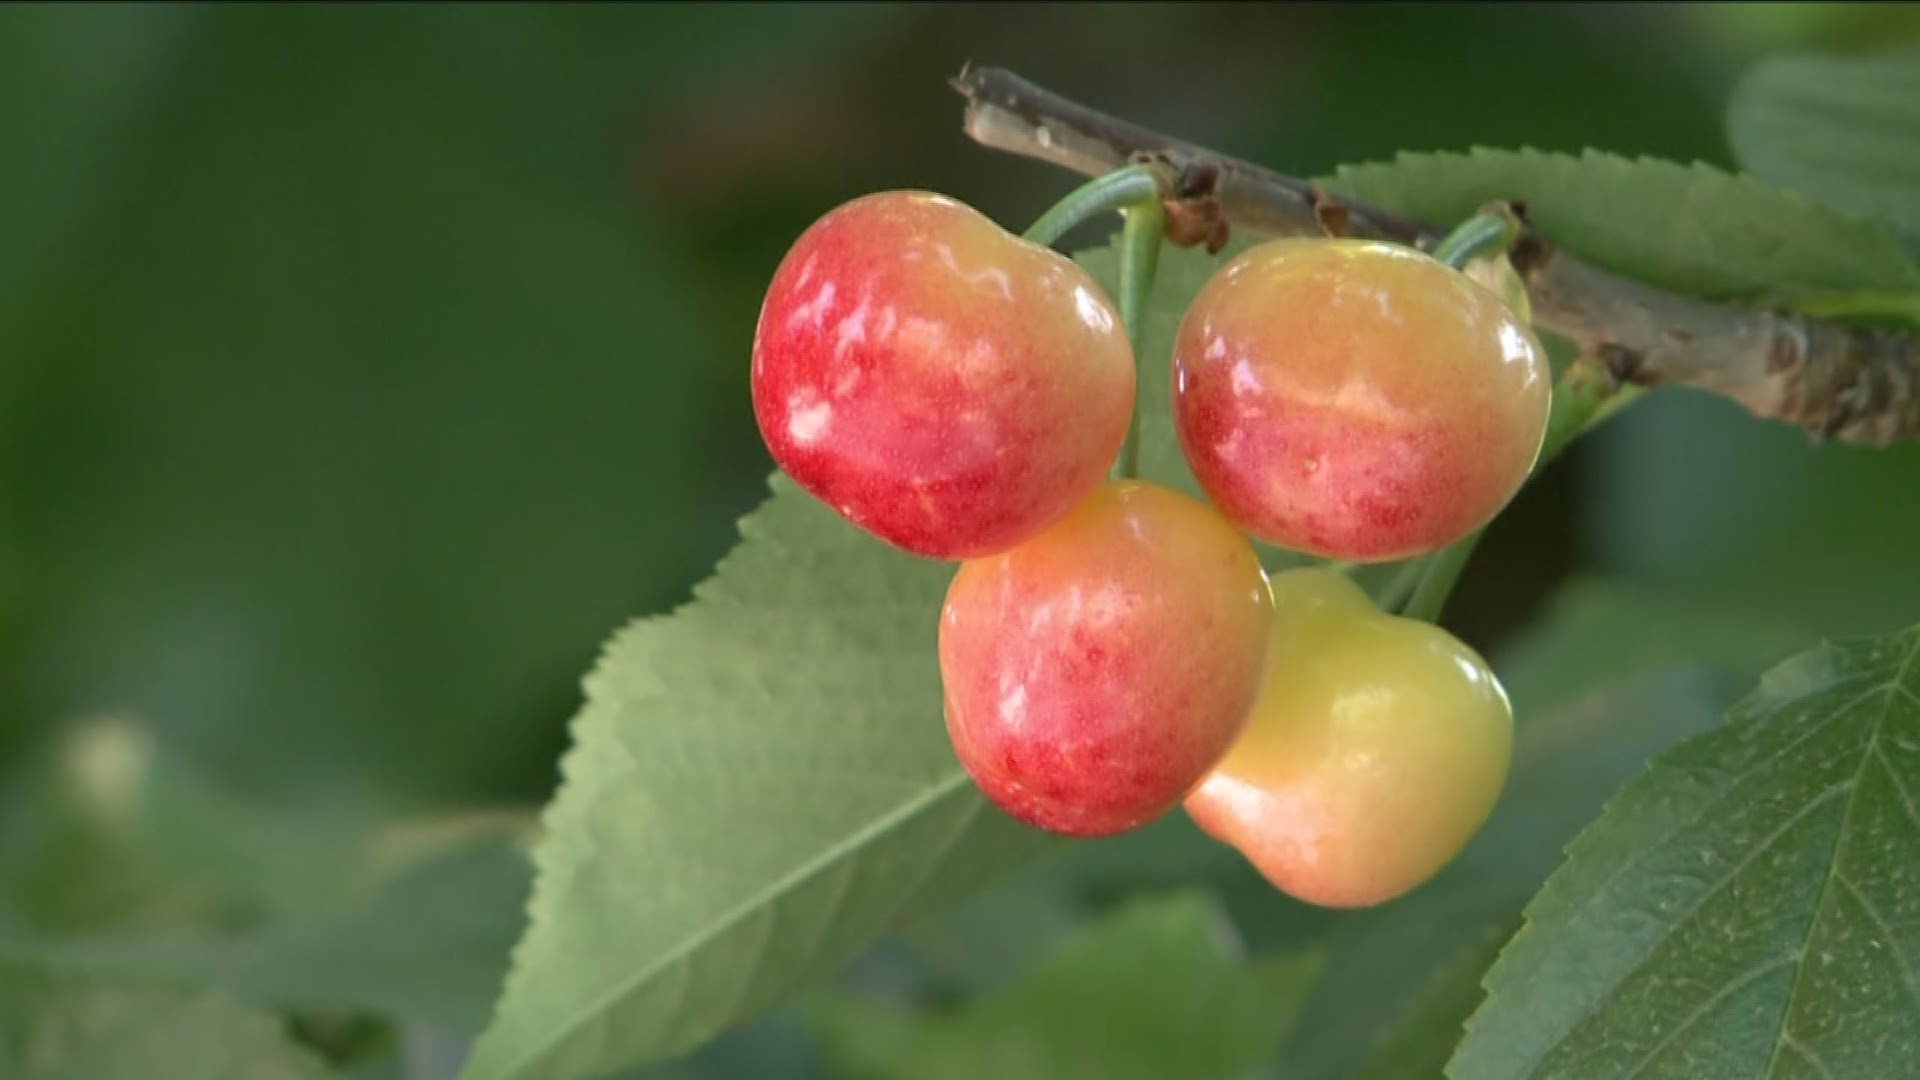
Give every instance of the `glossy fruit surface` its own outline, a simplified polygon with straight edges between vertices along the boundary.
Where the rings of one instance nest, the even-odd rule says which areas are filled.
[[[802,235],[779,266],[763,304],[755,337],[751,383],[756,420],[773,457],[802,487],[878,537],[913,553],[940,558],[974,557],[1006,550],[1059,519],[1102,481],[1124,440],[1135,392],[1132,351],[1112,302],[1081,268],[1047,248],[1025,242],[954,199],[923,192],[883,192],[855,200],[828,213]]]
[[[1258,690],[1273,618],[1264,577],[1250,544],[1216,509],[1154,484],[1119,482],[1101,487],[1067,517],[1028,543],[999,556],[964,563],[948,590],[938,642],[948,727],[957,755],[985,794],[1011,815],[1043,829],[1079,837],[1110,834],[1140,825],[1174,807],[1226,751],[1245,723]]]
[[[1199,483],[1221,509],[1256,537],[1293,549],[1353,561],[1388,561],[1438,549],[1487,523],[1516,493],[1538,455],[1549,409],[1550,377],[1546,355],[1527,324],[1495,293],[1422,253],[1398,245],[1350,240],[1275,240],[1250,249],[1214,274],[1184,316],[1173,350],[1176,428]]]
[[[1359,588],[1337,572],[1309,568],[1277,574],[1272,580],[1276,619],[1266,684],[1243,736],[1185,803],[1188,813],[1204,831],[1236,847],[1276,886],[1303,901],[1339,908],[1362,907],[1393,899],[1429,879],[1460,852],[1489,815],[1503,786],[1511,755],[1511,707],[1497,679],[1473,651],[1443,630],[1423,622],[1381,614]]]

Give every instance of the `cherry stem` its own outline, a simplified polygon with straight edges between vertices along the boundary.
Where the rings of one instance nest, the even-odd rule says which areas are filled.
[[[1789,307],[1804,314],[1825,318],[1891,325],[1920,325],[1920,293],[1904,290],[1865,290],[1842,293],[1829,293],[1782,297],[1778,306]]]
[[[1117,468],[1119,478],[1132,479],[1139,475],[1141,411],[1139,404],[1139,387],[1146,383],[1145,359],[1146,310],[1157,268],[1164,232],[1164,211],[1156,192],[1125,210],[1121,241],[1118,307],[1131,344],[1136,370],[1136,396]]]
[[[1432,251],[1433,258],[1457,270],[1462,268],[1473,258],[1505,253],[1518,238],[1522,229],[1522,222],[1510,203],[1495,202],[1488,204],[1445,236]]]
[[[1030,242],[1050,247],[1074,227],[1104,213],[1125,210],[1151,201],[1157,203],[1161,196],[1159,176],[1145,165],[1132,165],[1098,177],[1069,193],[1037,219],[1022,236]]]
[[[1537,477],[1543,469],[1578,437],[1602,423],[1639,396],[1641,387],[1621,387],[1601,364],[1583,358],[1574,362],[1553,386],[1551,409],[1541,449],[1529,478]],[[1483,533],[1483,528],[1424,558],[1426,565],[1402,615],[1430,622],[1436,622]]]
[[[1406,560],[1400,565],[1395,574],[1377,594],[1376,603],[1383,610],[1397,610],[1409,600],[1423,578],[1431,560],[1431,556],[1417,556]]]

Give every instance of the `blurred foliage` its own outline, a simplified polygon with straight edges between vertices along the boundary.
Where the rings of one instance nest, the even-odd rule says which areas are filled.
[[[1503,926],[1439,967],[1428,982],[1393,1021],[1380,1031],[1374,1045],[1354,1075],[1355,1080],[1443,1080],[1445,1066],[1460,1039],[1464,1023],[1485,997],[1479,981],[1512,931]]]
[[[1920,147],[1910,134],[1920,127],[1920,47],[1877,51],[1865,57],[1789,56],[1757,64],[1738,84],[1729,107],[1729,138],[1742,165],[1759,175],[1857,214],[1879,217],[1902,230],[1911,243],[1920,246]]]
[[[1132,902],[1075,932],[1048,953],[1034,959],[1020,976],[950,1013],[868,1003],[851,996],[817,995],[811,1009],[838,1075],[848,1080],[955,1080],[986,1076],[1009,1080],[1155,1080],[1176,1076],[1202,1080],[1235,1080],[1268,1058],[1288,1031],[1321,964],[1316,954],[1249,961],[1225,915],[1199,894],[1186,893]]]
[[[853,191],[919,183],[958,192],[1016,221],[1052,200],[1064,177],[966,145],[939,79],[965,55],[1011,64],[1110,108],[1304,173],[1407,149],[1523,144],[1726,161],[1719,120],[1724,94],[1758,45],[1852,42],[1913,23],[1901,10],[1818,5],[1781,32],[1779,14],[1635,7],[1116,7],[1091,20],[1073,8],[768,7],[610,10],[454,7],[363,12],[192,7],[9,10],[0,43],[0,129],[18,164],[0,174],[0,492],[5,664],[0,716],[10,746],[102,710],[134,710],[206,768],[254,791],[401,801],[543,794],[578,674],[607,630],[632,614],[671,606],[729,542],[731,521],[755,502],[764,464],[744,401],[744,355],[765,270],[812,215]],[[1508,54],[1508,65],[1461,65],[1449,42]],[[1163,79],[1124,74],[1150,48]],[[1066,57],[1043,45],[1071,32],[1085,46]],[[1425,106],[1434,84],[1448,87],[1447,109]]]
[[[736,63],[800,46],[850,41],[847,21],[772,8],[744,25],[682,9],[677,33],[638,11],[194,8],[145,11],[24,9],[0,39],[8,102],[62,149],[21,176],[58,197],[6,191],[0,203],[33,222],[25,252],[43,251],[0,318],[0,352],[11,357],[4,451],[20,607],[0,709],[14,732],[101,709],[135,709],[196,758],[247,789],[290,794],[349,784],[362,799],[541,793],[575,678],[597,641],[625,616],[675,602],[729,540],[731,516],[752,500],[762,466],[744,446],[743,356],[752,321],[703,318],[698,284],[677,273],[661,221],[672,208],[642,198],[632,172],[649,104],[697,89],[723,54]],[[73,79],[96,101],[90,116],[49,121],[40,110]]]
[[[203,1080],[210,1077],[255,1080],[317,1080],[327,1074],[322,1062],[292,1040],[277,1017],[245,1008],[214,994],[139,983],[117,983],[58,974],[32,967],[0,963],[0,1074],[16,1080],[90,1080],[137,1076],[160,1080]]]
[[[393,819],[291,812],[221,790],[185,763],[156,752],[149,733],[122,719],[104,719],[73,731],[0,823],[0,862],[10,871],[0,883],[0,903],[17,925],[0,925],[0,958],[10,954],[102,978],[164,980],[214,987],[258,1004],[344,1013],[364,1012],[473,1035],[484,1024],[519,926],[531,871],[523,850],[532,826],[528,815],[477,811]]]
[[[1916,5],[839,5],[631,7],[11,7],[0,11],[0,952],[34,958],[0,978],[0,1041],[28,1008],[120,1023],[132,1001],[175,1036],[308,1065],[256,1005],[290,1011],[297,1036],[361,1077],[448,1077],[492,996],[528,883],[517,845],[527,807],[551,793],[580,675],[614,627],[683,602],[763,494],[766,465],[746,403],[746,357],[765,277],[791,238],[825,208],[863,190],[921,185],[953,192],[1017,227],[1067,189],[1068,177],[969,145],[942,80],[968,58],[1005,65],[1116,113],[1304,175],[1411,151],[1527,146],[1733,165],[1722,117],[1738,77],[1769,54],[1920,40]],[[1333,949],[1283,1056],[1293,1075],[1342,1076],[1360,1061],[1429,972],[1517,913],[1569,837],[1648,755],[1709,723],[1742,674],[1819,635],[1885,631],[1920,614],[1920,576],[1888,572],[1920,550],[1920,450],[1823,446],[1701,394],[1658,392],[1576,450],[1495,524],[1448,617],[1501,665],[1539,750],[1462,866],[1399,905],[1351,916],[1309,911],[1279,897],[1181,820],[1071,856],[866,953],[845,972],[857,992],[947,1010],[1014,977],[1088,916],[1152,887],[1209,888],[1256,953]],[[678,1080],[826,1076],[803,1019],[789,1009],[653,1073]]]

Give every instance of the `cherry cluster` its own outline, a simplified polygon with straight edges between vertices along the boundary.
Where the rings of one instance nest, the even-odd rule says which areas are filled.
[[[1519,489],[1542,446],[1550,392],[1545,354],[1525,321],[1496,293],[1413,248],[1354,240],[1272,240],[1222,265],[1184,313],[1172,351],[1172,404],[1179,443],[1210,504],[1150,482],[1108,479],[1135,410],[1135,356],[1114,303],[1080,266],[943,195],[885,191],[837,207],[803,233],[775,273],[757,325],[751,375],[755,419],[776,461],[798,484],[875,537],[924,557],[961,561],[942,610],[938,645],[948,731],[958,757],[983,792],[1008,813],[1036,827],[1083,838],[1131,830],[1181,805],[1202,829],[1239,849],[1275,885],[1306,901],[1348,908],[1381,902],[1418,885],[1455,857],[1489,814],[1507,774],[1513,721],[1504,691],[1478,655],[1435,625],[1384,613],[1340,571],[1318,567],[1266,575],[1248,537],[1345,563],[1397,560],[1437,550],[1485,525]]]

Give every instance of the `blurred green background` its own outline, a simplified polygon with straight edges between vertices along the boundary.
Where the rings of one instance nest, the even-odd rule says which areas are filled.
[[[952,192],[1017,230],[1071,186],[1072,177],[970,145],[946,80],[967,59],[1003,65],[1109,111],[1302,175],[1407,149],[1587,146],[1730,166],[1722,115],[1730,85],[1759,56],[1920,38],[1914,5],[788,5],[755,6],[14,7],[0,10],[0,764],[11,852],[0,925],[116,927],[136,916],[142,895],[86,913],[43,836],[64,806],[52,763],[105,719],[219,792],[263,812],[358,825],[431,810],[535,806],[552,790],[580,675],[622,621],[678,604],[731,542],[734,520],[759,500],[768,467],[746,400],[747,357],[761,290],[788,242],[828,207],[865,191],[914,185]],[[1892,573],[1920,547],[1920,454],[1823,446],[1711,398],[1663,392],[1570,457],[1499,522],[1449,614],[1465,638],[1496,654],[1567,581],[1597,574],[1780,621],[1806,637],[1882,630],[1920,616],[1920,575]]]

